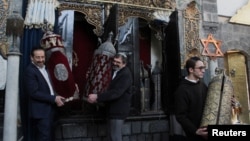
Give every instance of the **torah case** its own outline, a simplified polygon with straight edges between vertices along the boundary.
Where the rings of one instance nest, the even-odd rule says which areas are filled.
[[[46,53],[46,64],[49,75],[54,89],[57,94],[66,98],[65,102],[71,101],[78,98],[79,94],[77,91],[77,87],[70,67],[68,60],[65,54],[65,50],[61,36],[50,31],[48,31],[44,33],[43,37],[40,42],[41,46],[45,49]]]
[[[87,83],[86,81],[85,92],[83,98],[83,100],[85,100],[87,95],[92,93],[99,94],[105,91],[109,85],[109,84],[112,79],[112,64],[113,58],[116,53],[115,47],[114,46],[111,41],[112,37],[113,37],[113,33],[111,32],[109,35],[108,39],[97,48],[94,53],[91,64],[86,75]]]
[[[231,112],[232,114],[231,105],[231,99],[233,95],[233,86],[231,81],[228,76],[227,76],[223,73],[219,74],[219,75],[214,77],[210,82],[208,86],[208,92],[202,117],[201,124],[200,126],[203,127],[209,125],[220,125],[231,124]]]

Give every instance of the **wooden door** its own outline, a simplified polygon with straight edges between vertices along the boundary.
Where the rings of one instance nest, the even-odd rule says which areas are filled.
[[[166,36],[164,42],[162,55],[163,53],[163,59],[162,63],[163,67],[162,78],[162,103],[163,109],[166,113],[170,114],[173,113],[174,107],[174,93],[179,84],[179,82],[181,78],[181,68],[180,53],[179,40],[178,19],[178,13],[179,12],[175,11],[170,15],[170,21],[164,31]]]

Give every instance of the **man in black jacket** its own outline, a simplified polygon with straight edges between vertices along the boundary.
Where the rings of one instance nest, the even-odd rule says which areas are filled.
[[[132,75],[131,72],[127,66],[126,67],[127,61],[127,57],[124,53],[119,53],[114,56],[113,63],[113,75],[112,80],[107,90],[100,94],[89,94],[88,97],[88,102],[92,103],[101,102],[99,103],[104,103],[107,111],[106,111],[108,122],[110,141],[122,141],[122,127],[125,119],[129,114],[130,108],[132,79]]]
[[[34,130],[29,131],[33,133],[27,133],[36,136],[31,140],[34,141],[53,141],[54,137],[53,133],[54,131],[53,127],[56,110],[56,107],[60,107],[64,105],[64,100],[65,98],[55,94],[53,88],[53,87],[51,83],[47,72],[45,66],[45,50],[40,47],[36,47],[32,49],[31,54],[31,59],[32,63],[30,63],[26,69],[24,76],[24,87],[25,91],[29,96],[29,117],[31,120],[31,125],[34,126]]]
[[[186,134],[188,141],[202,141],[206,139],[208,133],[206,128],[204,127],[200,127],[201,117],[202,119],[203,110],[207,94],[207,89],[208,89],[205,83],[201,81],[205,72],[205,67],[203,62],[197,57],[193,57],[189,59],[188,59],[186,63],[186,69],[188,74],[181,82],[176,92],[175,93],[175,113],[177,121],[179,122]]]

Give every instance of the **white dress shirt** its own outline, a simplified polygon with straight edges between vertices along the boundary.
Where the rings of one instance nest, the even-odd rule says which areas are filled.
[[[38,67],[40,71],[44,77],[47,82],[48,86],[49,84],[50,94],[53,95],[54,95],[54,92],[49,78],[48,73],[45,68],[45,66],[42,68]]]
[[[118,71],[118,70],[114,71],[113,74],[112,79],[114,79]]]

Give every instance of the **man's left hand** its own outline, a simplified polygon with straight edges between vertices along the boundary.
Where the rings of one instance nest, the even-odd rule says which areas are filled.
[[[97,103],[97,96],[98,98],[97,94],[89,94],[88,97],[88,102],[91,103]]]

